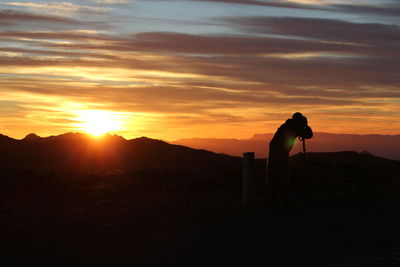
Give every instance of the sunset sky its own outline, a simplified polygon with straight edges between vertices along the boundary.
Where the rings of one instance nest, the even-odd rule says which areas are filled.
[[[300,0],[284,1],[264,0],[156,1],[92,0],[88,1],[0,1],[0,133],[16,138],[21,138],[31,132],[46,136],[97,128],[99,132],[108,130],[128,138],[143,136],[168,140],[193,137],[248,138],[256,133],[271,133],[294,112],[299,111],[306,115],[315,132],[400,134],[400,0],[349,0],[345,1],[325,0]]]

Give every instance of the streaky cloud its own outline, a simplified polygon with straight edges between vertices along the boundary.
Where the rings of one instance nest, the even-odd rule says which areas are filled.
[[[230,22],[235,26],[249,32],[285,35],[289,36],[316,39],[328,41],[343,42],[368,43],[391,43],[400,41],[400,27],[393,24],[391,25],[379,23],[357,23],[334,19],[307,18],[293,17],[251,17],[226,18],[222,20]]]
[[[83,22],[70,18],[61,16],[47,15],[24,12],[13,10],[0,10],[0,23],[7,24],[5,25],[10,25],[14,22],[23,21],[21,22],[34,21],[44,22],[59,23],[64,23],[76,25],[78,24],[82,24]]]

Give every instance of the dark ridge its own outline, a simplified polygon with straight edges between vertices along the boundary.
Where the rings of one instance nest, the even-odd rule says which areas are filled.
[[[361,152],[349,151],[342,151],[338,152],[308,152],[306,155],[306,161],[311,162],[328,162],[334,165],[344,165],[344,164],[367,168],[375,166],[388,166],[399,165],[400,161],[387,159],[382,157],[376,156],[366,151]],[[300,153],[290,157],[294,161],[299,161],[304,160],[304,155]]]
[[[4,138],[0,139],[0,168],[7,168],[23,170],[65,170],[97,172],[121,170],[125,171],[148,168],[159,169],[196,169],[214,166],[220,168],[229,164],[240,162],[240,158],[219,154],[204,150],[199,150],[177,145],[173,145],[160,140],[156,140],[145,137],[127,140],[120,136],[107,134],[99,138],[94,138],[88,134],[78,133],[66,133],[61,135],[42,138],[32,134],[23,139],[12,142]],[[34,140],[40,140],[40,142],[31,142]]]
[[[16,141],[16,139],[14,139],[8,136],[1,134],[0,135],[0,141]]]
[[[21,140],[24,141],[32,141],[39,140],[42,138],[34,133],[31,133],[27,135]]]

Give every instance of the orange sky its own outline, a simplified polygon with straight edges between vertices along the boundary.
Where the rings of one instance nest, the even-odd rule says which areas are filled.
[[[0,5],[0,133],[16,138],[21,138],[32,131],[42,136],[54,135],[72,131],[113,132],[128,138],[143,136],[168,140],[193,137],[247,138],[256,133],[271,133],[294,112],[299,111],[306,115],[314,131],[337,133],[359,133],[400,134],[400,59],[399,3],[395,1],[335,1],[239,1],[235,0],[195,1],[151,1],[93,1],[3,1]]]

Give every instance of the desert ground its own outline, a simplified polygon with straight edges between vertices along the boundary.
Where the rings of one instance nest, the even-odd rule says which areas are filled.
[[[68,171],[17,171],[3,168],[1,183],[1,246],[3,266],[256,266],[398,266],[400,262],[400,236],[398,211],[400,200],[399,162],[353,152],[336,153],[309,153],[308,162],[304,167],[301,155],[292,157],[291,162],[293,204],[286,209],[270,209],[266,207],[265,184],[265,161],[256,160],[254,199],[254,205],[246,208],[242,206],[242,165],[238,164],[222,169],[206,169],[193,171],[189,169],[162,170],[151,168],[120,173],[83,173]]]

